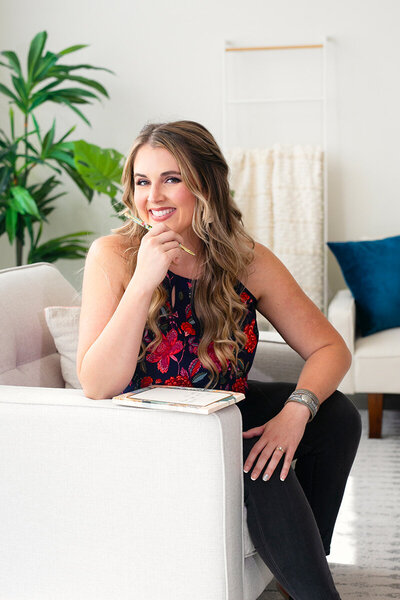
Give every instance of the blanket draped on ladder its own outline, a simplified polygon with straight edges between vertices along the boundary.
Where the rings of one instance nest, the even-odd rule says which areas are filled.
[[[289,146],[276,144],[270,148],[247,150],[236,148],[225,153],[230,169],[230,184],[233,191],[235,201],[242,213],[245,227],[255,240],[262,243],[274,252],[286,266],[305,292],[319,308],[323,310],[324,298],[324,212],[323,187],[323,152],[319,147],[295,145]]]

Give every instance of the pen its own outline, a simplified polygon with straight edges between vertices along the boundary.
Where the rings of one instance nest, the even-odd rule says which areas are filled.
[[[134,222],[148,230],[149,230],[153,227],[152,226],[146,223],[141,219],[133,215],[127,214],[128,218],[132,219]],[[179,247],[186,252],[191,255],[195,256],[195,253],[186,247],[182,244],[179,244]]]

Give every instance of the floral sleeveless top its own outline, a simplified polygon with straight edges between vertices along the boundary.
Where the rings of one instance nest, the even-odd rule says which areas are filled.
[[[137,366],[131,381],[123,392],[127,392],[154,384],[193,387],[206,387],[212,375],[201,364],[197,355],[201,332],[201,327],[192,307],[192,280],[169,272],[163,282],[168,295],[168,300],[162,310],[158,325],[162,334],[162,340],[158,347],[147,353]],[[223,373],[211,343],[208,348],[208,353],[216,365],[220,374],[218,380],[211,386],[220,389],[245,392],[247,388],[247,375],[252,365],[258,341],[258,331],[256,319],[256,298],[239,282],[235,288],[242,301],[247,307],[247,314],[242,324],[242,329],[247,337],[247,342],[238,355],[238,363],[236,373],[229,363],[227,371]],[[154,336],[149,330],[144,329],[143,340],[148,344]],[[172,293],[175,287],[175,304],[172,308]]]

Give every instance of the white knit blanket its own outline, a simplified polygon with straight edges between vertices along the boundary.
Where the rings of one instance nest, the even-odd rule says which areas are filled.
[[[255,239],[268,247],[279,257],[295,278],[306,293],[320,309],[324,307],[324,221],[323,184],[323,153],[319,147],[275,145],[271,148],[265,149],[244,150],[237,148],[225,153],[231,170],[230,179],[231,188],[234,192],[234,199],[243,214],[243,219],[246,229]]]

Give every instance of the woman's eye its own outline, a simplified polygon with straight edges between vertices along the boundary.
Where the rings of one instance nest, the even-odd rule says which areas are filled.
[[[165,181],[167,182],[176,183],[180,183],[181,180],[179,178],[175,177],[167,177],[169,178]]]
[[[136,181],[136,185],[138,186],[142,186],[147,184],[148,182],[148,181],[144,179],[140,179]]]

